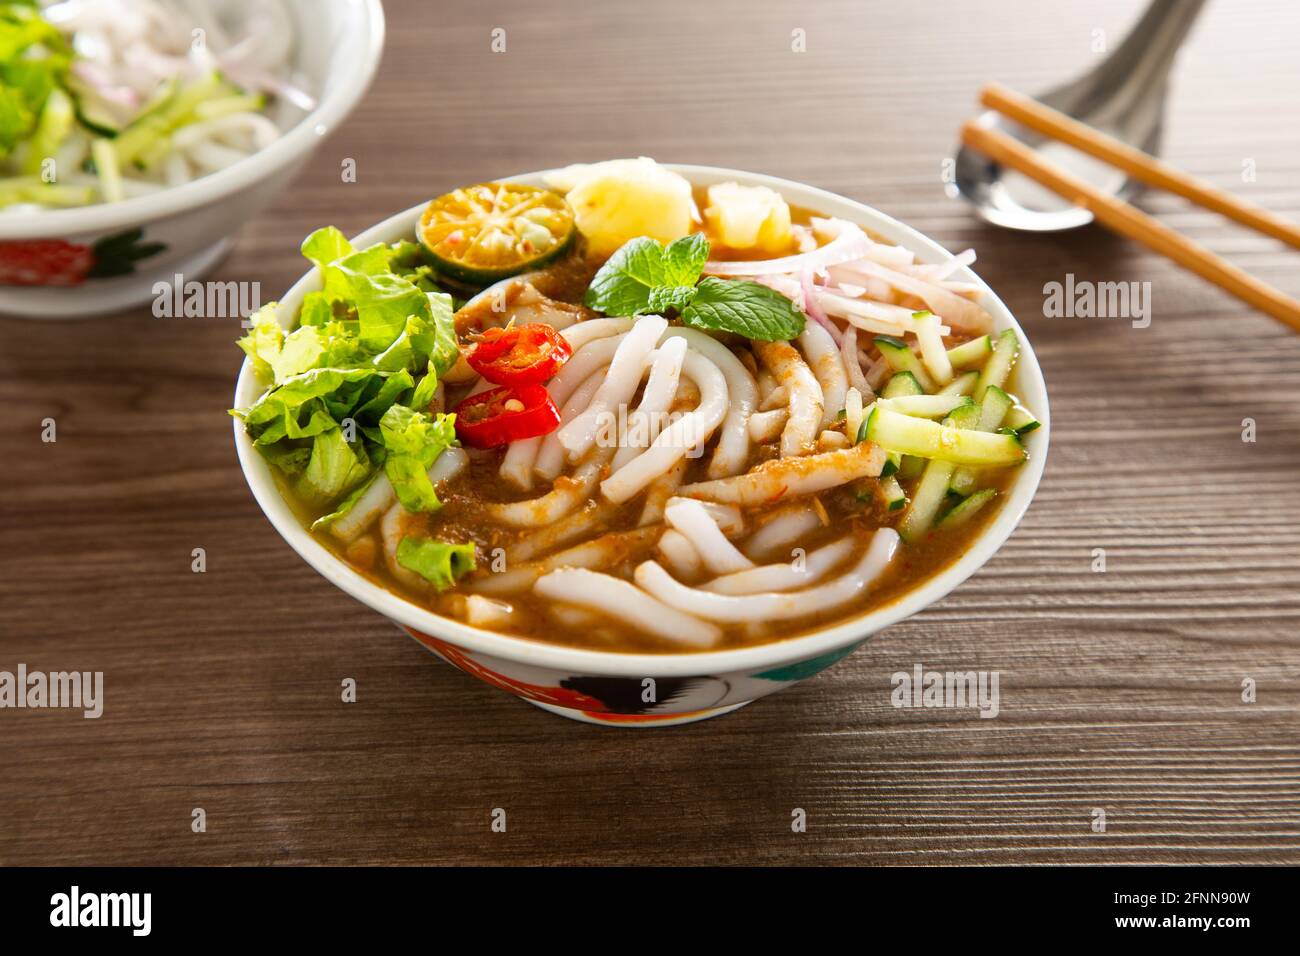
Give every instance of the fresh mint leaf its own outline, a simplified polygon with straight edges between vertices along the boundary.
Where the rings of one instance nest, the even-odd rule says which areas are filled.
[[[770,288],[749,280],[731,280],[706,276],[696,289],[694,299],[681,313],[682,324],[702,330],[732,332],[754,340],[769,341],[787,340],[797,337],[804,329],[805,317],[793,302]]]
[[[662,271],[656,284],[667,286],[693,286],[698,282],[709,256],[710,244],[707,238],[701,233],[695,233],[672,241],[664,251]]]
[[[584,302],[588,307],[612,316],[631,316],[648,312],[650,291],[658,284],[663,250],[659,243],[647,236],[628,241],[612,255],[594,276],[584,297]]]
[[[689,290],[697,283],[709,253],[709,241],[700,233],[673,240],[667,247],[648,237],[632,239],[617,250],[597,273],[587,291],[584,301],[587,306],[613,316],[629,316],[662,311],[667,308],[681,308],[690,299]]]
[[[671,308],[681,312],[694,298],[696,290],[694,286],[681,285],[683,286],[658,286],[651,290],[649,296],[648,310],[653,313],[662,313]]]

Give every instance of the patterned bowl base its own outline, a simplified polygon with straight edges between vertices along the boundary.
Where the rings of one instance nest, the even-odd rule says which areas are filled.
[[[592,712],[562,707],[526,698],[519,698],[545,711],[576,721],[610,727],[629,728],[658,728],[693,723],[724,715],[747,705],[751,701],[744,701],[726,706],[676,714],[630,714],[626,715]]]

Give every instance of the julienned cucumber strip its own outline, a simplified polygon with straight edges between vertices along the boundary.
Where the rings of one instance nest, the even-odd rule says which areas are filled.
[[[998,430],[1001,426],[1006,415],[1014,403],[1010,396],[996,385],[989,385],[979,408],[978,421],[972,426],[958,426],[962,427],[973,427],[979,431],[990,432]],[[976,487],[978,476],[974,470],[967,467],[957,469],[953,476],[952,491],[962,495],[968,495]]]
[[[977,338],[953,347],[947,351],[949,361],[956,368],[964,368],[982,365],[993,352],[992,341],[989,335],[983,335]]]
[[[880,479],[879,485],[887,510],[892,512],[899,510],[905,506],[907,502],[905,493],[895,477],[885,476]]]
[[[67,89],[73,100],[76,118],[94,135],[102,137],[113,138],[120,132],[123,124],[102,105],[100,93],[74,73],[70,73],[66,79]]]
[[[884,478],[892,476],[900,470],[902,456],[896,453],[886,452],[886,458],[879,477]],[[871,411],[875,406],[875,402],[864,410],[864,414],[854,440],[855,444],[866,441],[868,419]]]
[[[117,164],[116,154],[111,140],[100,138],[93,141],[91,147],[91,155],[95,165],[101,197],[105,203],[120,202],[124,197],[121,174]]]
[[[1018,434],[1023,435],[1039,427],[1041,423],[1028,410],[1021,406],[1015,405],[1008,412],[1002,424],[1014,430]]]
[[[868,416],[866,438],[886,450],[960,465],[997,466],[1016,464],[1024,461],[1027,455],[1016,436],[956,428],[890,411],[877,405]]]
[[[889,399],[906,396],[923,395],[924,391],[914,375],[909,372],[896,372],[886,384],[879,397]]]
[[[887,336],[877,336],[873,341],[891,367],[897,372],[910,372],[925,392],[932,392],[935,388],[935,384],[928,373],[923,367],[919,359],[905,343],[900,340]]]
[[[950,461],[930,460],[913,491],[912,501],[898,527],[899,534],[905,541],[914,542],[929,531],[941,506],[945,501],[954,466]]]
[[[925,468],[926,460],[916,456],[887,451],[881,474],[882,478],[897,475],[898,479],[909,480],[917,478]],[[917,395],[922,394],[913,376],[908,373],[899,373],[891,380],[890,385],[903,379],[907,389],[915,388],[915,392],[906,391],[906,395]],[[866,410],[856,439],[859,443],[866,440],[868,420],[874,404]],[[962,405],[955,414],[959,415],[964,412],[969,412],[971,422],[978,414],[978,407],[971,402],[968,406]],[[889,385],[885,391],[889,391]]]
[[[976,428],[980,415],[980,406],[972,402],[968,402],[953,410],[946,423],[955,428],[966,429]]]
[[[233,94],[233,90],[224,83],[219,73],[213,71],[174,92],[156,108],[139,117],[112,141],[120,164],[139,163],[144,154],[152,152],[157,156],[159,144],[178,127],[191,119],[193,111],[200,103]]]
[[[52,159],[72,130],[75,117],[73,101],[63,90],[56,88],[48,94],[35,131],[29,144],[29,151],[23,165],[24,175],[38,175],[42,173],[46,161]]]
[[[901,455],[897,471],[897,475],[900,480],[911,480],[920,476],[926,466],[926,459],[912,455]]]
[[[961,395],[970,396],[980,375],[977,371],[972,370],[959,375],[936,394],[943,395]]]
[[[913,395],[883,400],[890,410],[922,418],[941,418],[947,416],[960,406],[974,404],[969,397],[962,395]]]
[[[989,385],[980,404],[980,414],[977,427],[982,431],[996,431],[1002,424],[1007,413],[1012,407],[1014,403],[1010,396],[997,385]]]
[[[973,494],[956,505],[939,521],[938,528],[945,530],[960,526],[968,521],[982,508],[997,495],[996,489],[987,488]]]
[[[195,120],[211,120],[241,112],[260,112],[266,107],[266,97],[259,93],[237,94],[215,98],[200,103],[193,109]]]
[[[986,389],[991,385],[1001,387],[1005,386],[1018,355],[1019,347],[1018,337],[1014,330],[1009,329],[999,335],[993,354],[985,365],[973,391],[973,397],[978,402],[982,401]]]

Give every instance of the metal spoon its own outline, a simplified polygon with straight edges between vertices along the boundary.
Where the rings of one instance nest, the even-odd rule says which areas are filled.
[[[1169,70],[1178,51],[1205,0],[1153,0],[1139,21],[1110,56],[1082,77],[1037,97],[1039,101],[1149,153],[1158,154],[1163,130],[1163,116]],[[1061,231],[1090,224],[1093,214],[1048,191],[1012,170],[1006,170],[974,151],[961,146],[956,155],[954,180],[946,185],[948,196],[965,198],[985,220],[997,225],[1027,231]],[[991,110],[977,118],[978,123],[997,127],[1039,150],[1046,157],[1114,195],[1127,200],[1141,186],[1113,168],[1060,144],[1019,128]]]

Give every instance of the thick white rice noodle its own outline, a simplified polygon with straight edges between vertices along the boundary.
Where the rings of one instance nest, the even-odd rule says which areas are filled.
[[[899,541],[898,533],[889,527],[876,530],[862,558],[844,574],[824,584],[793,592],[762,592],[739,595],[721,594],[690,587],[675,580],[657,562],[647,561],[637,567],[634,576],[640,587],[664,604],[683,613],[719,622],[734,622],[786,620],[833,610],[861,596],[888,566],[896,551]]]
[[[707,647],[721,639],[721,631],[714,625],[682,612],[657,600],[627,581],[609,575],[578,568],[567,568],[548,573],[537,580],[534,586],[535,593],[550,599],[596,610],[670,642],[693,647]]]

